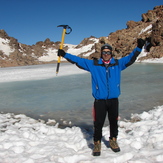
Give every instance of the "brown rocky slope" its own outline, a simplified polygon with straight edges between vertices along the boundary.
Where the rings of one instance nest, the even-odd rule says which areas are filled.
[[[101,37],[99,42],[96,46],[96,52],[99,53],[99,51],[101,44],[100,42],[103,41],[110,44],[114,47],[114,53],[116,57],[120,57],[125,56],[128,54],[135,48],[136,44],[137,38],[141,38],[145,39],[147,38],[151,40],[152,46],[146,57],[141,58],[141,60],[151,58],[159,58],[163,57],[163,5],[159,6],[155,6],[153,10],[149,10],[146,14],[142,14],[142,20],[138,22],[130,21],[127,22],[127,28],[125,29],[119,30],[110,34],[107,38],[105,37]],[[97,57],[97,54],[93,54],[96,55]]]
[[[150,50],[145,57],[141,58],[141,60],[145,59],[154,58],[159,58],[163,57],[163,5],[159,6],[155,6],[153,10],[150,10],[146,13],[142,14],[142,20],[138,22],[130,21],[127,22],[127,27],[126,29],[118,30],[117,31],[112,33],[107,37],[101,37],[99,43],[96,44],[96,53],[92,54],[92,56],[96,56],[97,57],[100,50],[101,42],[105,42],[108,43],[114,47],[114,53],[117,58],[125,56],[131,52],[135,47],[137,38],[149,39],[151,41],[152,45],[151,49]]]

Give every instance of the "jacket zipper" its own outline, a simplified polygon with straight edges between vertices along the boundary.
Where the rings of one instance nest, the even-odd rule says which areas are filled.
[[[106,98],[107,100],[109,97],[109,89],[110,91],[108,82],[109,80],[109,68],[110,67],[106,68],[106,80],[107,84],[106,82],[107,90],[107,92],[108,94]]]

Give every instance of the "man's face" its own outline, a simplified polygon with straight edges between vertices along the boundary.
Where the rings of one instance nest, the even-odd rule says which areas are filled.
[[[110,60],[112,56],[111,57],[111,53],[110,49],[104,49],[102,52],[102,59],[105,61],[109,61]],[[108,54],[107,55],[107,53],[108,53]]]

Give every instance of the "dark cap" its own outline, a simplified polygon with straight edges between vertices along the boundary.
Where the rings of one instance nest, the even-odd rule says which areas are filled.
[[[101,46],[101,51],[105,50],[103,49],[108,49],[112,51],[112,46],[108,44],[105,44]]]

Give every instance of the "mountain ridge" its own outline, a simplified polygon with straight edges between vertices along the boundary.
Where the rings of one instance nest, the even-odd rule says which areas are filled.
[[[125,56],[129,54],[136,46],[137,38],[149,39],[152,44],[150,51],[146,51],[144,55],[139,58],[140,61],[153,58],[162,58],[163,56],[163,5],[153,7],[153,10],[148,10],[148,12],[142,14],[142,20],[137,22],[131,20],[126,23],[127,28],[125,29],[118,30],[109,34],[110,35],[98,38],[91,36],[82,40],[80,44],[76,45],[64,44],[64,50],[75,55],[86,58],[90,59],[95,58],[100,58],[100,49],[102,42],[109,43],[113,48],[114,54],[116,58],[120,58]],[[42,64],[51,63],[55,63],[57,60],[57,49],[59,49],[60,41],[55,42],[51,41],[48,37],[46,40],[37,42],[33,45],[28,45],[17,42],[19,41],[13,37],[8,36],[5,30],[1,29],[0,32],[0,67],[7,67],[20,66]]]

